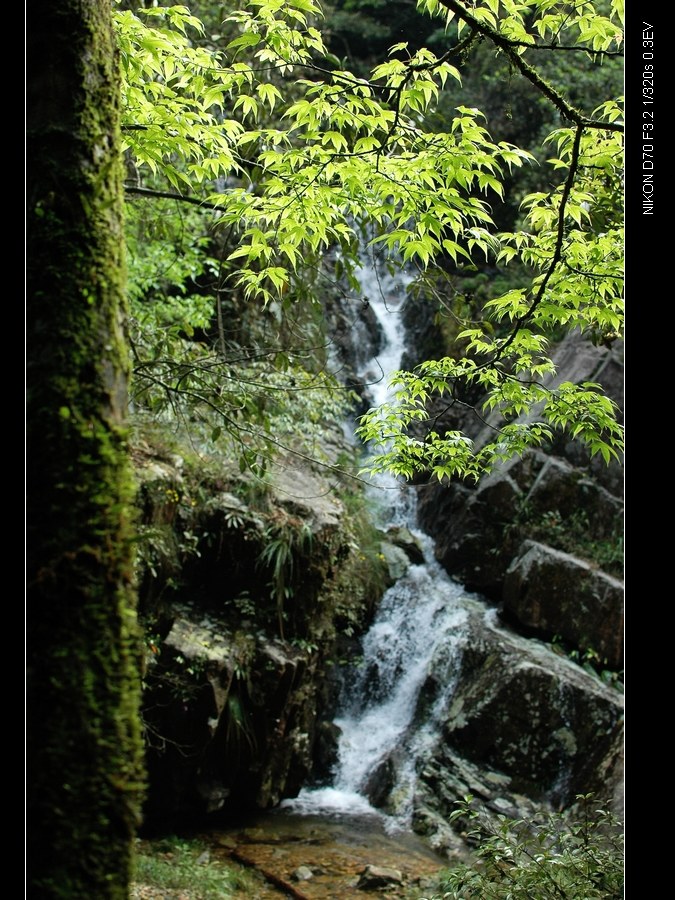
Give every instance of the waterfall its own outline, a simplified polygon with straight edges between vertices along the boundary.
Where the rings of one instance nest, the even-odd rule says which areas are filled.
[[[372,625],[362,641],[362,658],[344,679],[339,712],[334,722],[340,730],[339,756],[331,788],[303,789],[297,798],[282,802],[284,808],[307,814],[375,815],[381,817],[388,831],[410,828],[416,759],[427,743],[435,739],[438,724],[455,687],[447,672],[453,669],[446,662],[444,684],[436,687],[431,701],[425,696],[423,714],[418,705],[435,656],[441,655],[447,660],[461,639],[462,627],[467,617],[460,601],[466,595],[461,585],[449,578],[434,559],[432,540],[416,527],[415,490],[389,476],[377,475],[368,489],[380,514],[378,524],[383,527],[392,524],[407,527],[419,542],[424,556],[423,563],[414,565],[384,594]],[[375,406],[388,398],[389,376],[400,367],[405,344],[401,314],[410,275],[383,273],[374,262],[364,263],[359,273],[363,296],[374,310],[385,337],[381,351],[363,367],[359,377],[368,385]],[[387,815],[374,808],[371,799],[377,800],[379,795],[387,797]]]

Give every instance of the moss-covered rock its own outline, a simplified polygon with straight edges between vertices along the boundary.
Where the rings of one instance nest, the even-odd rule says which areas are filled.
[[[146,811],[146,826],[176,817],[239,813],[246,808],[269,808],[298,793],[321,754],[320,736],[331,713],[331,678],[339,663],[341,641],[366,629],[380,595],[392,580],[383,546],[409,564],[409,556],[369,522],[363,501],[352,487],[331,485],[319,472],[286,458],[273,471],[263,492],[216,455],[196,461],[187,450],[146,441],[137,443],[135,458],[141,516],[138,572],[147,645],[143,708],[150,787]]]

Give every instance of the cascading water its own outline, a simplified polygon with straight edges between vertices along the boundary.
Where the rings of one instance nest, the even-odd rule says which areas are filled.
[[[306,814],[381,815],[387,831],[407,830],[411,821],[415,762],[426,743],[434,739],[436,726],[453,692],[452,678],[446,679],[422,717],[418,712],[418,701],[434,658],[441,650],[446,658],[459,643],[466,615],[459,601],[465,593],[461,585],[451,580],[435,561],[431,539],[416,528],[415,492],[391,477],[377,475],[369,489],[380,512],[379,526],[397,525],[407,527],[419,543],[425,562],[413,566],[385,593],[372,626],[362,641],[362,659],[344,679],[339,713],[334,722],[340,728],[339,756],[331,788],[304,789],[296,799],[283,802],[282,807]],[[382,274],[375,264],[365,264],[359,273],[362,290],[381,324],[385,338],[381,352],[364,366],[359,376],[369,387],[374,406],[388,399],[390,375],[400,367],[404,348],[401,312],[409,276]],[[384,790],[388,815],[382,815],[369,800]]]

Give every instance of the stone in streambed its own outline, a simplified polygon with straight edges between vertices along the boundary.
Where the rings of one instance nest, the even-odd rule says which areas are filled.
[[[294,880],[300,882],[307,881],[311,880],[314,876],[313,871],[309,867],[305,866],[300,866],[294,871],[292,876]]]
[[[362,872],[356,885],[358,889],[365,890],[374,890],[391,885],[401,885],[403,882],[403,874],[398,870],[387,867],[379,867],[368,865]]]

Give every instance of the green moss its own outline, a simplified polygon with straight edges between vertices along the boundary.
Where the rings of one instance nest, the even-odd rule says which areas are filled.
[[[31,8],[29,93],[32,98],[28,140],[29,196],[28,231],[27,426],[28,534],[28,818],[29,888],[31,897],[114,900],[127,898],[134,835],[139,822],[143,788],[142,744],[140,730],[140,645],[133,574],[133,481],[125,420],[129,363],[124,332],[125,313],[122,208],[122,177],[119,144],[118,74],[110,5],[102,0],[54,4],[39,1]]]
[[[554,548],[586,560],[598,566],[612,576],[619,578],[623,578],[624,554],[624,546],[622,522],[619,517],[606,535],[594,534],[588,514],[584,509],[579,509],[564,517],[557,509],[541,512],[525,506],[520,510],[516,519],[508,528],[522,530],[529,538],[543,542]]]

